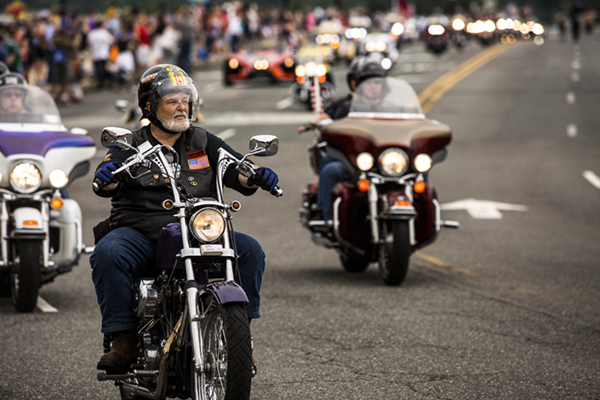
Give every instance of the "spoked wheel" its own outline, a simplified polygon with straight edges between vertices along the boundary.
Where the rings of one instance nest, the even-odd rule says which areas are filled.
[[[13,305],[18,312],[30,312],[35,309],[41,283],[41,266],[43,262],[42,255],[42,243],[38,241],[29,241],[23,240],[16,243],[14,260],[10,274],[10,282]]]
[[[243,304],[237,303],[219,305],[213,296],[208,296],[200,305],[204,310],[199,310],[199,314],[204,316],[202,327],[205,372],[201,375],[194,370],[193,361],[190,367],[191,375],[191,387],[192,399],[197,400],[203,399],[218,400],[246,400],[250,398],[250,394],[252,374],[252,355],[249,324]]]
[[[402,283],[406,276],[408,271],[411,251],[408,221],[391,221],[383,224],[382,235],[384,242],[379,248],[379,273],[384,282],[389,285],[398,285]]]
[[[356,273],[364,272],[368,268],[370,260],[364,255],[362,256],[350,251],[347,251],[340,255],[340,261],[344,269],[349,272]]]

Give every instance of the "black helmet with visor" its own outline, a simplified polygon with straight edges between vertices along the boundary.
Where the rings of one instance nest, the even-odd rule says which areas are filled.
[[[169,64],[161,64],[152,67],[145,71],[141,77],[138,86],[138,104],[142,111],[142,118],[146,118],[159,128],[168,133],[173,134],[180,133],[166,129],[158,118],[156,112],[159,100],[166,95],[174,93],[184,93],[188,95],[188,119],[191,123],[196,120],[196,116],[199,109],[198,98],[198,92],[194,85],[192,80],[185,71],[177,66]]]

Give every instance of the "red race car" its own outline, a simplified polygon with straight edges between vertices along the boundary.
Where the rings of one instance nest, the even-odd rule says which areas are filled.
[[[243,50],[238,53],[230,53],[226,58],[224,64],[224,85],[230,85],[237,81],[241,81],[260,76],[266,76],[270,78],[272,82],[287,81],[294,81],[296,64],[293,54],[290,51],[284,50],[277,51],[273,47],[265,49],[264,44],[262,48],[255,50]]]

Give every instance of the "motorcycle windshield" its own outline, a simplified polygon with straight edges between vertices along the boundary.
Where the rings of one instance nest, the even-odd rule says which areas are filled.
[[[24,123],[61,124],[61,118],[57,107],[52,97],[49,93],[37,86],[18,87],[12,86],[4,86],[0,88],[0,123]]]
[[[350,108],[349,118],[386,119],[424,119],[424,118],[418,97],[410,84],[403,80],[389,77],[382,78],[378,77],[367,79],[360,83],[357,89]]]

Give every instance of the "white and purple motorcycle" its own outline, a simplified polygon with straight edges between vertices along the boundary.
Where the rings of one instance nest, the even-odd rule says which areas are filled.
[[[29,86],[25,96],[22,111],[15,113],[0,113],[0,296],[11,296],[17,312],[30,312],[35,309],[41,285],[52,282],[56,276],[70,271],[77,264],[81,254],[92,252],[82,242],[82,212],[76,200],[68,198],[68,186],[74,180],[87,174],[90,167],[90,159],[95,155],[96,149],[93,141],[84,129],[74,128],[69,132],[62,123],[59,112],[51,96],[39,87]],[[5,89],[0,88],[0,97]]]

